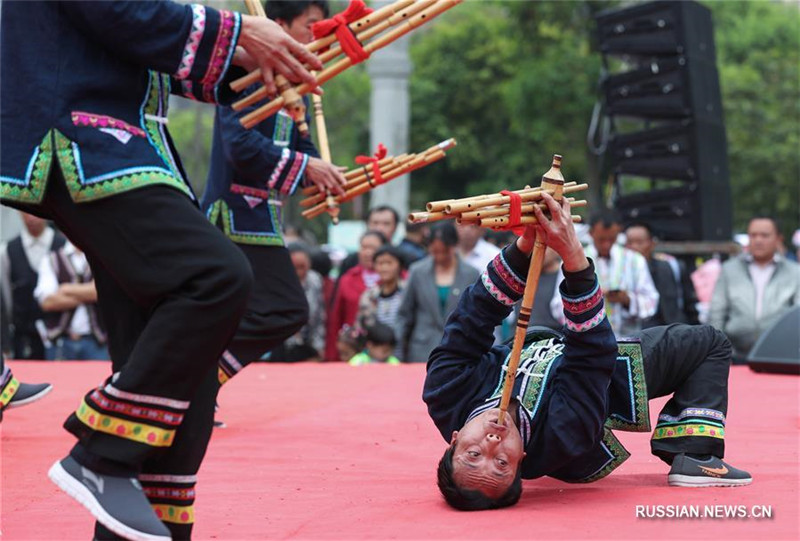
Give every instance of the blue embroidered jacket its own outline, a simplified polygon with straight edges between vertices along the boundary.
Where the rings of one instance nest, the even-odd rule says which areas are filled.
[[[192,196],[166,129],[167,104],[170,91],[201,101],[216,102],[232,99],[227,83],[235,76],[230,64],[239,37],[240,14],[201,6],[162,1],[69,2],[29,1],[2,3],[2,55],[0,81],[2,100],[2,157],[0,161],[0,198],[5,202],[40,203],[51,167],[60,166],[73,199],[79,203],[154,184],[167,184]]]
[[[206,188],[201,201],[202,208],[214,224],[221,225],[225,234],[236,243],[259,245],[283,245],[281,210],[284,199],[295,192],[303,180],[308,158],[320,156],[309,136],[302,137],[290,116],[283,110],[251,129],[244,129],[238,120],[255,108],[248,108],[238,113],[227,107],[217,107],[214,130],[211,160]]]
[[[523,350],[512,396],[519,402],[519,428],[528,453],[522,464],[522,477],[535,478],[545,475],[572,482],[594,481],[608,474],[629,456],[609,429],[614,428],[638,431],[650,430],[640,348],[635,344],[617,344],[604,310],[603,296],[592,265],[581,273],[566,273],[566,281],[560,285],[566,319],[564,335],[538,336]],[[492,347],[494,326],[500,324],[523,293],[529,260],[512,244],[504,249],[488,266],[479,280],[463,292],[459,305],[447,321],[442,342],[430,355],[423,394],[430,415],[446,441],[472,417],[492,407],[498,407],[510,351],[509,345]]]

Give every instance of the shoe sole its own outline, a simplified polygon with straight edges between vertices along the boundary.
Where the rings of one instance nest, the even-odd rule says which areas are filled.
[[[668,474],[668,483],[670,486],[687,487],[730,487],[745,486],[752,483],[752,478],[740,479],[726,479],[677,474]]]
[[[171,541],[171,537],[149,534],[133,529],[114,518],[104,510],[91,491],[63,468],[57,461],[48,472],[48,478],[68,495],[82,505],[102,524],[116,534],[133,541]]]
[[[11,409],[32,403],[42,398],[52,391],[53,387],[54,386],[50,385],[38,393],[37,393],[25,399],[17,401],[13,401],[13,396],[11,401],[7,405],[5,409]]]

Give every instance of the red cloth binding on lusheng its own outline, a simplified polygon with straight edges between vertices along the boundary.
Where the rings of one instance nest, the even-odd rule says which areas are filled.
[[[522,199],[520,195],[512,191],[504,190],[500,192],[502,195],[509,196],[510,200],[509,217],[509,222],[507,226],[497,229],[507,230],[511,231],[517,235],[523,235],[525,227],[521,223],[521,214]]]
[[[373,157],[362,155],[360,155],[355,158],[355,162],[360,165],[364,165],[372,163],[373,179],[372,186],[377,186],[382,184],[385,182],[380,171],[379,161],[386,157],[387,153],[386,147],[380,142]]]
[[[362,0],[352,0],[344,12],[335,15],[334,17],[314,23],[312,30],[315,39],[319,39],[335,33],[343,51],[354,64],[360,63],[369,58],[369,53],[364,50],[361,44],[349,28],[348,25],[373,12],[373,10],[367,7]]]

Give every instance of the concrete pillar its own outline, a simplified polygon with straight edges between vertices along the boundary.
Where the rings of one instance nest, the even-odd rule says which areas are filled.
[[[409,151],[410,105],[408,82],[412,67],[408,52],[409,43],[408,35],[373,54],[366,65],[371,80],[370,121],[370,153],[374,152],[379,143],[383,143],[391,155],[398,155]],[[408,213],[409,203],[409,177],[405,175],[371,191],[370,208],[384,204],[392,206],[403,216]],[[390,2],[379,1],[370,3],[371,8],[376,9]]]

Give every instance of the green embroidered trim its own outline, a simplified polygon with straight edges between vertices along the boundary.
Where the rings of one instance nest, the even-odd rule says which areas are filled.
[[[631,423],[618,418],[609,418],[606,422],[606,428],[635,432],[649,432],[651,428],[646,381],[644,371],[641,344],[637,343],[618,343],[618,350],[620,355],[626,357],[631,368],[632,382],[633,387],[631,391],[634,396],[636,422]]]
[[[121,175],[87,185],[81,183],[72,142],[57,130],[54,130],[56,153],[67,187],[73,200],[77,203],[92,201],[150,185],[167,185],[176,189],[191,197],[189,188],[177,178],[162,171],[146,171]]]
[[[222,228],[225,235],[235,243],[253,245],[283,246],[284,242],[281,234],[271,235],[263,234],[241,233],[233,231],[233,213],[227,204],[224,200],[219,200],[214,203],[208,212],[209,221],[213,224],[219,226],[221,221]],[[280,224],[276,223],[275,217],[275,213],[271,212],[273,225],[276,231],[280,231]]]
[[[725,429],[718,426],[695,422],[690,424],[685,424],[674,426],[664,426],[666,427],[657,426],[652,435],[652,440],[656,440],[672,438],[689,437],[708,437],[720,439],[724,439]]]
[[[21,185],[9,182],[0,181],[0,199],[8,200],[17,202],[37,204],[41,202],[44,195],[52,164],[52,130],[47,132],[39,146],[34,149],[36,156],[30,177],[27,181],[27,185]]]
[[[148,139],[155,148],[161,158],[176,178],[180,179],[182,176],[178,170],[176,164],[171,160],[164,141],[159,130],[159,123],[155,121],[144,118],[142,124],[147,134]],[[169,77],[150,70],[149,91],[148,98],[144,108],[144,114],[158,115],[158,109],[162,99],[161,88],[170,89],[170,84]],[[160,77],[160,85],[153,79]],[[164,105],[164,116],[166,116],[166,102]]]
[[[603,442],[612,454],[613,458],[608,464],[599,471],[591,476],[573,482],[580,483],[590,483],[602,479],[608,475],[630,457],[630,453],[625,449],[613,433],[608,429],[604,430]]]

